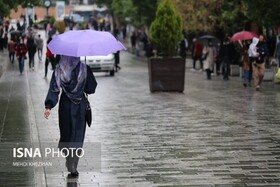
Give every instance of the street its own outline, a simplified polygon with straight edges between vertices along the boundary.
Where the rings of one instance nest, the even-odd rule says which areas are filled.
[[[26,186],[46,186],[50,187],[69,186],[125,186],[129,187],[176,186],[205,187],[265,186],[269,187],[280,186],[280,86],[271,82],[264,82],[260,92],[256,92],[253,88],[243,88],[242,81],[239,77],[230,77],[230,81],[223,81],[221,77],[214,76],[212,81],[206,80],[205,72],[193,72],[186,68],[185,93],[150,93],[149,88],[147,63],[127,52],[121,52],[120,61],[121,69],[113,78],[103,73],[94,73],[98,83],[96,93],[89,96],[93,112],[93,123],[91,127],[87,128],[85,141],[88,149],[95,149],[93,155],[101,158],[94,158],[96,165],[91,165],[92,161],[81,158],[78,168],[80,175],[77,180],[67,180],[67,173],[64,163],[64,158],[57,158],[55,167],[38,167],[34,170],[28,168],[28,180],[23,176],[14,176]],[[31,142],[37,146],[49,142],[57,144],[59,138],[57,106],[53,109],[49,120],[44,119],[44,100],[46,96],[52,71],[49,70],[48,79],[43,79],[44,73],[44,62],[39,62],[36,54],[35,71],[29,71],[26,61],[24,76],[19,75],[18,64],[8,65],[8,71],[0,78],[1,108],[1,143],[14,141]],[[13,186],[15,180],[11,180],[8,173],[0,176],[1,181],[8,186]],[[11,166],[12,171],[18,169]],[[1,172],[6,172],[2,167]]]

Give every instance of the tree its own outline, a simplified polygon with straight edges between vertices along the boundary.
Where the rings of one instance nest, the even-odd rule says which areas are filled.
[[[123,0],[121,1],[117,0],[113,0],[111,7],[113,12],[115,13],[113,14],[119,18],[121,22],[125,22],[126,20],[126,18],[128,18],[132,19],[134,16],[135,11],[135,7],[133,5],[131,0]]]
[[[100,4],[106,5],[113,15],[118,17],[119,19],[123,21],[127,17],[131,19],[131,23],[134,25],[139,26],[150,26],[151,22],[154,20],[155,16],[156,8],[157,8],[158,0],[140,0],[142,1],[136,0],[121,0],[123,1],[117,0],[97,0],[97,3]]]
[[[184,22],[184,29],[192,33],[211,32],[216,32],[222,38],[225,33],[232,33],[244,29],[246,21],[248,20],[245,14],[245,7],[241,0],[199,0],[201,1],[193,0],[183,0],[179,1],[177,0],[173,0],[174,3],[179,11],[182,13]]]
[[[33,6],[37,6],[42,4],[41,0],[0,0],[0,16],[2,17],[9,16],[11,8],[12,9],[17,10],[17,8],[20,4],[22,7],[26,7],[31,5]]]
[[[152,22],[150,29],[151,38],[152,42],[155,46],[155,47],[161,51],[164,57],[169,57],[173,56],[176,52],[176,48],[179,42],[183,37],[182,32],[182,19],[175,9],[171,1],[169,0],[163,0],[160,4],[157,9],[156,15],[156,19]]]
[[[246,16],[252,20],[254,22],[262,26],[273,28],[279,27],[280,25],[280,16],[279,12],[280,8],[280,4],[278,0],[265,0],[267,1],[261,0],[243,0],[243,3],[246,7]]]
[[[152,22],[155,18],[155,13],[157,9],[158,1],[156,0],[140,0],[142,1],[136,0],[132,0],[132,2],[135,8],[135,12],[136,12],[133,18],[133,23],[136,25],[145,25],[149,27]]]

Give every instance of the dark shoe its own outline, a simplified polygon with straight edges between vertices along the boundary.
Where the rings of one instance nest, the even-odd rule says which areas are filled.
[[[260,91],[260,86],[256,86],[255,90],[256,88],[256,91]]]
[[[246,82],[245,84],[244,82],[243,85],[246,89],[247,85]]]
[[[68,174],[68,178],[75,178],[79,176],[79,172],[77,170],[76,172],[72,172]]]

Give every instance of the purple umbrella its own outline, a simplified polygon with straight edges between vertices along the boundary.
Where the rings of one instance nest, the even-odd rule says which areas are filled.
[[[72,30],[74,31],[69,31],[62,34],[57,35],[48,45],[48,47],[53,54],[57,54],[77,57],[84,56],[104,56],[117,51],[122,50],[126,50],[122,43],[117,40],[112,34],[108,32],[89,30]]]

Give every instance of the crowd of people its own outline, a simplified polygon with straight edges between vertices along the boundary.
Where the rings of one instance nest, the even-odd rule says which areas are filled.
[[[192,71],[201,71],[206,72],[206,79],[211,81],[211,77],[215,74],[219,77],[221,75],[223,80],[228,81],[231,71],[231,65],[238,65],[243,68],[243,87],[249,87],[253,86],[259,92],[264,75],[265,69],[271,57],[277,58],[279,68],[280,66],[280,36],[276,45],[274,50],[265,39],[263,34],[258,36],[260,37],[249,40],[238,41],[236,42],[231,41],[231,37],[226,37],[221,43],[218,39],[210,38],[203,39],[193,38],[190,46],[188,40],[187,35],[183,32],[184,38],[178,43],[178,55],[185,59],[190,55],[193,61],[192,67]],[[133,53],[138,56],[140,51],[145,51],[146,57],[151,57],[156,55],[153,46],[144,29],[138,29],[131,33],[130,40]],[[254,83],[252,86],[252,79]]]
[[[22,74],[24,70],[24,65],[25,60],[29,59],[29,69],[34,72],[34,60],[35,54],[38,50],[38,57],[40,61],[42,60],[43,38],[42,40],[41,36],[36,34],[36,32],[32,26],[29,26],[26,30],[26,27],[25,29],[26,23],[23,18],[23,22],[21,25],[19,20],[16,24],[16,29],[15,27],[11,25],[9,21],[2,22],[0,26],[0,36],[1,40],[0,45],[0,49],[3,53],[6,48],[9,54],[9,58],[11,63],[14,64],[15,58],[18,60],[20,74]]]
[[[230,65],[236,63],[242,66],[244,73],[243,87],[251,86],[251,81],[254,80],[254,87],[258,92],[264,76],[266,62],[269,58],[270,54],[266,43],[263,35],[260,35],[259,38],[253,38],[252,41],[248,40],[240,41],[234,43],[230,39],[230,37],[226,38],[222,44],[213,45],[212,39],[210,39],[203,45],[198,42],[196,38],[193,41],[192,51],[193,65],[193,70],[197,69],[196,68],[196,61],[199,60],[200,64],[201,70],[206,72],[207,79],[211,81],[211,76],[214,70],[214,66],[216,65],[216,73],[218,76],[222,74],[224,80],[229,80],[230,70]]]

